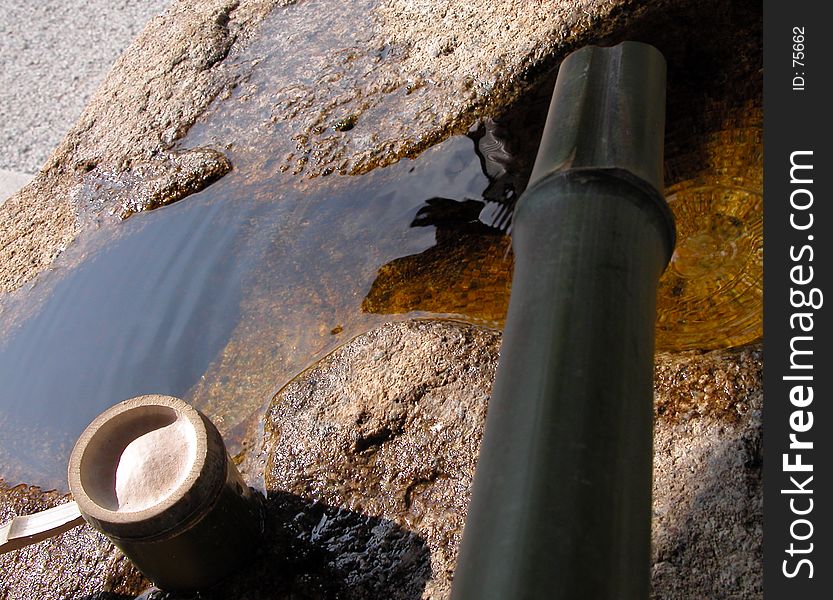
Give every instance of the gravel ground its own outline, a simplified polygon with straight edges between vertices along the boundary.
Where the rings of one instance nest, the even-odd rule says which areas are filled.
[[[170,0],[94,0],[67,2],[60,0],[25,2],[21,0],[0,0],[0,148],[0,170],[35,173],[71,126],[75,123],[84,106],[115,60],[151,17],[160,13],[168,6]]]

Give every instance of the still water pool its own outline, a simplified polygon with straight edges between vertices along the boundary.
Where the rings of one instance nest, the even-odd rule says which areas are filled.
[[[457,136],[413,159],[358,177],[324,177],[302,192],[268,181],[253,187],[240,184],[242,175],[235,171],[203,192],[172,206],[137,215],[115,227],[106,224],[72,246],[56,267],[33,287],[5,301],[0,321],[3,338],[0,347],[0,456],[4,478],[64,489],[65,463],[75,438],[94,416],[117,401],[149,392],[181,396],[207,413],[229,439],[233,452],[240,449],[250,422],[275,390],[312,362],[359,332],[391,318],[419,315],[453,317],[500,327],[508,297],[511,264],[505,232],[479,220],[494,211],[482,197],[489,184],[474,137]]]

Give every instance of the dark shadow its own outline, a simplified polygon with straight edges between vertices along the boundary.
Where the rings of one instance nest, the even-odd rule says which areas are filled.
[[[174,594],[152,589],[137,597],[143,600],[225,600],[236,598],[282,600],[419,600],[432,573],[429,548],[421,537],[389,520],[373,517],[307,500],[286,492],[274,491],[263,502],[266,516],[264,536],[253,557],[231,577],[211,589],[195,595]]]
[[[468,133],[487,183],[479,198],[458,198],[430,197],[414,216],[411,227],[435,227],[436,245],[420,253],[397,258],[381,267],[362,304],[363,313],[400,314],[418,311],[462,316],[501,327],[507,308],[513,268],[509,236],[516,200],[526,188],[531,173],[549,105],[554,77],[552,73],[496,117],[482,120]]]
[[[434,197],[425,201],[425,205],[418,210],[410,226],[415,227],[435,226],[437,230],[437,243],[442,244],[454,232],[472,234],[490,234],[499,235],[503,233],[500,228],[484,223],[480,220],[480,214],[486,205],[484,201],[470,199],[460,200],[438,197]]]
[[[525,90],[518,100],[492,118],[481,121],[468,133],[488,182],[479,199],[430,198],[416,214],[412,226],[436,226],[437,245],[421,253],[396,259],[381,267],[361,307],[365,313],[400,314],[417,310],[473,316],[491,318],[502,310],[477,310],[477,302],[494,297],[498,288],[508,291],[511,284],[511,264],[508,278],[497,273],[499,263],[504,268],[507,249],[510,243],[493,235],[510,232],[516,202],[527,186],[543,130],[560,61],[570,52],[586,44],[613,45],[628,39],[654,44],[665,56],[668,64],[665,159],[665,186],[687,181],[731,179],[753,189],[758,185],[760,141],[756,143],[762,93],[761,5],[747,1],[727,4],[711,0],[702,2],[665,3],[637,10],[617,9],[592,33],[532,66],[524,78]],[[472,286],[493,288],[490,293],[472,294]],[[681,28],[702,34],[680,35]]]
[[[640,41],[654,45],[665,55],[668,66],[665,149],[667,186],[696,177],[702,172],[713,168],[706,145],[710,134],[731,127],[761,126],[749,109],[761,107],[762,98],[762,20],[760,4],[748,0],[730,3],[708,0],[704,2],[659,3],[634,10],[628,6],[615,9],[590,33],[561,46],[553,54],[530,66],[520,82],[525,88],[519,99],[496,115],[478,122],[469,134],[489,183],[481,195],[486,204],[480,216],[481,222],[509,232],[516,201],[527,187],[539,145],[560,63],[569,53],[587,44],[610,46],[626,40]],[[680,35],[681,28],[698,34]]]
[[[762,186],[762,27],[760,3],[744,1],[729,4],[708,0],[704,3],[680,2],[615,9],[607,19],[598,19],[598,27],[570,47],[563,46],[528,71],[520,98],[500,113],[479,123],[468,134],[488,183],[478,198],[461,200],[432,198],[418,211],[412,226],[436,225],[437,246],[415,255],[396,259],[381,268],[363,304],[363,311],[389,314],[420,310],[471,315],[478,312],[469,289],[481,285],[480,273],[487,273],[485,281],[492,283],[493,257],[486,257],[486,267],[477,252],[487,238],[473,235],[510,231],[517,200],[527,185],[544,126],[559,63],[568,53],[585,44],[608,46],[630,39],[653,44],[665,55],[668,66],[665,154],[665,185],[669,195],[684,189],[744,189],[756,193]],[[685,233],[709,214],[698,215],[696,207],[688,211],[676,208],[679,231]],[[476,263],[475,271],[462,265],[465,260]],[[680,291],[671,285],[672,301]],[[483,207],[474,218],[480,201]]]
[[[758,111],[762,105],[762,11],[760,3],[749,0],[728,3],[715,0],[702,2],[658,3],[656,9],[644,10],[635,18],[622,9],[613,16],[625,20],[628,24],[593,42],[602,45],[613,45],[625,40],[634,40],[652,44],[663,53],[668,64],[665,151],[665,185],[670,186],[682,181],[696,178],[703,172],[721,168],[710,155],[709,136],[716,132],[739,127],[762,127]]]
[[[595,17],[593,30],[559,46],[552,54],[529,66],[520,83],[524,89],[518,100],[492,119],[487,119],[468,135],[475,141],[484,170],[491,180],[483,198],[505,212],[499,216],[503,222],[510,220],[515,200],[525,190],[537,152],[560,63],[570,53],[586,45],[612,46],[626,40],[640,41],[654,45],[664,54],[668,65],[665,150],[666,186],[694,178],[701,172],[714,168],[706,146],[709,134],[733,127],[762,126],[756,110],[762,106],[762,11],[760,3],[749,0],[728,3],[715,0],[662,2],[636,7],[627,3],[615,8],[605,18]],[[487,224],[497,224],[484,218]]]

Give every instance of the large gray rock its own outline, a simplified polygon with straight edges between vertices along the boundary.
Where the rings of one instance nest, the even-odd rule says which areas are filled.
[[[186,134],[197,144],[193,124],[213,118],[226,129],[220,146],[237,137],[237,153],[255,152],[252,169],[278,159],[280,169],[312,177],[333,172],[358,173],[414,155],[454,133],[464,133],[478,117],[493,116],[524,91],[570,50],[589,42],[610,43],[628,37],[656,43],[688,78],[697,61],[714,61],[722,75],[709,68],[705,87],[679,105],[680,117],[691,120],[683,135],[702,134],[702,113],[717,125],[735,110],[748,111],[748,107],[722,98],[739,90],[735,82],[757,72],[757,60],[746,47],[751,32],[738,30],[735,21],[746,8],[717,2],[695,4],[684,0],[572,0],[555,4],[521,0],[480,0],[443,6],[394,0],[363,0],[359,3],[292,2],[288,0],[179,0],[151,21],[115,64],[75,124],[32,182],[0,206],[0,292],[13,291],[50,266],[85,226],[77,213],[99,203],[108,204],[108,182],[132,175],[135,166],[154,161],[174,149],[180,151]],[[677,32],[693,22],[733,41],[737,50],[728,61],[718,39],[699,57]],[[186,173],[178,198],[199,190],[213,178]],[[680,140],[691,155],[673,167],[680,173],[704,162],[695,146]],[[711,106],[703,113],[702,94],[719,98],[718,111]]]
[[[758,344],[738,349],[658,355],[655,365],[654,500],[652,589],[656,598],[711,598],[742,599],[762,597],[763,577],[762,399],[762,346]]]
[[[500,337],[497,333],[444,322],[408,322],[386,325],[356,338],[295,380],[277,396],[268,414],[266,446],[269,456],[266,478],[267,487],[390,521],[418,535],[430,551],[429,577],[422,598],[444,598],[448,596],[486,412],[487,403],[495,371]],[[358,581],[371,579],[378,567],[370,562],[353,574]],[[387,597],[380,588],[378,597]]]

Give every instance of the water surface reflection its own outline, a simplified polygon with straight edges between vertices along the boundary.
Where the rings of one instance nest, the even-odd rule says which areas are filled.
[[[478,320],[485,316],[465,312],[482,304],[477,296],[462,304],[413,305],[405,309],[361,310],[383,265],[427,252],[444,255],[443,236],[460,234],[476,244],[482,238],[494,251],[479,258],[506,269],[506,236],[479,222],[478,209],[465,220],[412,225],[431,197],[482,208],[478,200],[489,184],[471,137],[452,138],[419,157],[364,176],[318,178],[301,193],[276,179],[241,187],[241,174],[234,172],[204,192],[170,207],[139,215],[121,224],[115,238],[69,269],[58,269],[28,294],[44,291],[41,307],[28,319],[20,306],[9,305],[0,316],[6,335],[0,347],[0,454],[4,479],[64,488],[65,461],[74,439],[94,416],[117,401],[146,392],[183,396],[212,417],[235,450],[246,436],[247,419],[254,417],[278,386],[343,341],[397,313],[445,315]],[[477,290],[482,269],[457,268],[442,287]],[[496,325],[505,312],[510,270],[502,274],[503,287],[487,289],[495,310],[484,317]],[[429,267],[429,277],[441,282],[446,275]],[[73,265],[72,247],[62,261]],[[106,226],[93,235],[106,235]]]

